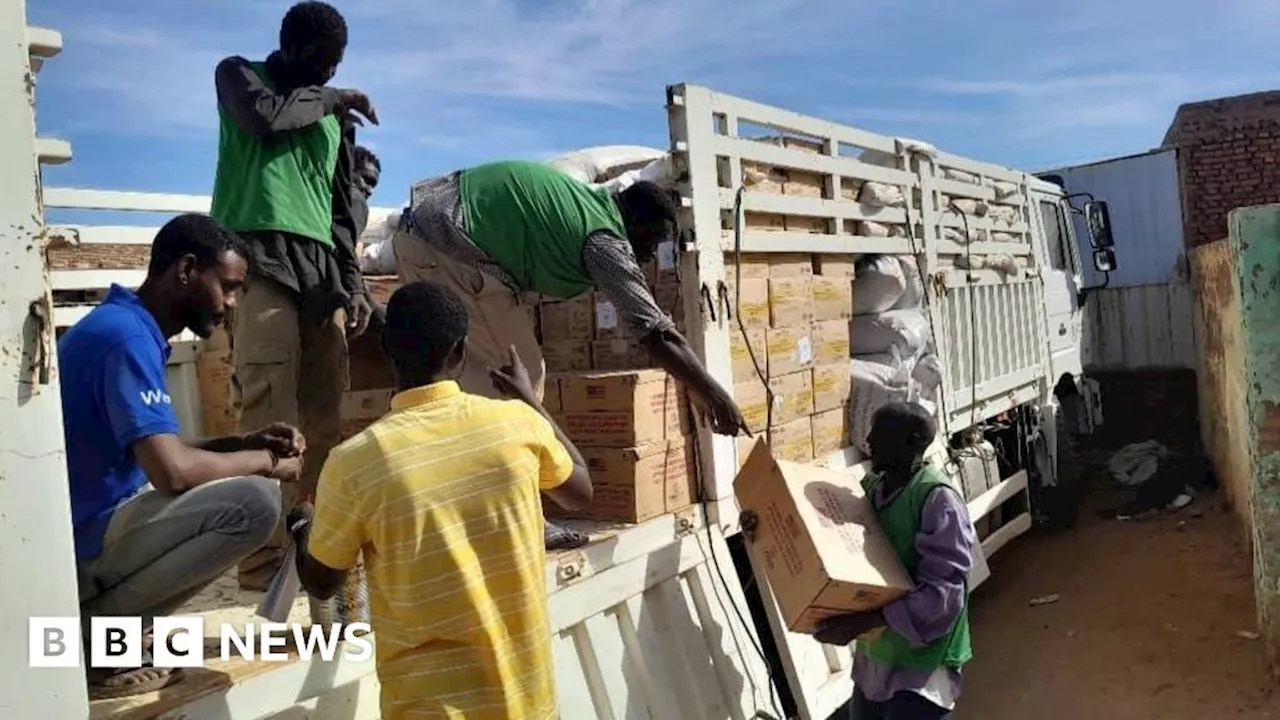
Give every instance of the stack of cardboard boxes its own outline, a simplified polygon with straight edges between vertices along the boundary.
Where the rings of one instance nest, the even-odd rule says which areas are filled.
[[[612,303],[600,292],[592,292],[571,300],[542,302],[538,308],[538,328],[548,372],[552,373],[594,370],[609,371],[639,369],[652,367],[652,359],[619,315]],[[680,290],[673,243],[663,243],[655,259],[642,265],[646,281],[660,308],[675,320],[678,329],[684,329]]]
[[[584,456],[594,483],[594,501],[584,511],[568,512],[548,502],[545,507],[550,516],[640,522],[689,506],[696,500],[696,459],[687,399],[683,389],[663,371],[652,369],[653,359],[604,294],[595,291],[572,300],[542,302],[538,308],[538,331],[548,372],[544,404]],[[683,311],[673,243],[664,243],[653,260],[642,265],[646,281],[660,308],[683,330]]]
[[[738,321],[731,324],[730,347],[735,397],[753,434],[769,430],[774,455],[795,462],[809,462],[837,452],[847,445],[847,421],[845,409],[850,392],[849,323],[852,308],[853,264],[848,256],[773,253],[726,255],[726,281]],[[745,459],[754,440],[740,439],[740,458]],[[774,396],[771,409],[765,386],[765,377]]]
[[[568,513],[549,502],[545,507],[552,516],[640,522],[687,507],[695,501],[696,467],[687,399],[683,389],[664,371],[648,369],[609,372],[592,372],[549,375],[547,383],[545,406],[582,454],[594,483],[594,500],[586,510]]]

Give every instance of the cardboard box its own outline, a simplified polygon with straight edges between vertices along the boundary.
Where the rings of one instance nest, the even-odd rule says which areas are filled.
[[[544,395],[542,401],[542,405],[547,412],[554,414],[558,413],[562,411],[559,379],[553,376],[546,376],[544,382]]]
[[[743,221],[742,226],[745,231],[762,232],[783,232],[786,228],[786,219],[784,215],[779,214],[745,211],[743,215]],[[732,231],[730,227],[729,236],[732,237]]]
[[[811,371],[803,371],[770,378],[770,385],[773,395],[773,407],[772,426],[777,427],[812,415],[814,396]]]
[[[787,232],[813,234],[831,234],[831,225],[832,221],[826,218],[806,216],[788,215],[785,222]]]
[[[736,319],[730,325],[736,328],[738,317],[747,328],[768,328],[770,319],[769,302],[769,281],[765,279],[743,279],[738,286],[731,277],[726,280],[731,311]]]
[[[770,376],[779,376],[802,370],[811,366],[813,361],[813,348],[808,325],[800,325],[795,327],[771,329],[766,332],[766,352],[769,372]]]
[[[539,307],[543,343],[559,342],[590,341],[594,339],[593,295],[589,293],[571,300],[542,303]]]
[[[236,434],[240,412],[239,399],[233,390],[232,377],[234,373],[232,353],[227,333],[219,327],[210,338],[202,343],[196,361],[197,384],[201,407],[201,424],[204,437],[222,437]]]
[[[547,372],[574,372],[587,371],[593,368],[590,342],[573,341],[575,342],[547,342],[542,345],[543,356]]]
[[[768,253],[767,257],[768,267],[768,278],[773,279],[799,278],[812,277],[813,271],[812,256],[806,253]]]
[[[848,444],[848,414],[844,408],[817,413],[811,417],[813,452],[815,458],[821,459],[843,450]]]
[[[788,630],[811,634],[821,619],[842,614],[878,609],[907,593],[914,584],[876,520],[872,506],[851,474],[774,459],[764,443],[756,443],[733,485],[741,509],[753,511],[759,518],[750,550],[764,571]]]
[[[783,194],[788,195],[822,198],[825,194],[827,176],[822,174],[792,169],[787,169],[786,174],[786,179],[783,185]]]
[[[804,277],[770,278],[768,282],[769,310],[769,318],[770,326],[775,328],[806,327],[814,320],[813,291],[813,276]]]
[[[619,371],[646,368],[651,365],[651,356],[637,338],[620,338],[611,340],[597,341],[591,344],[591,350],[593,369],[600,371]]]
[[[600,293],[592,293],[593,306],[594,340],[606,340],[621,339],[629,337],[627,324],[620,318],[614,305]]]
[[[853,297],[852,292],[852,282],[850,278],[835,276],[814,276],[812,282],[813,314],[815,321],[828,321],[851,317]]]
[[[816,254],[814,258],[814,274],[829,277],[843,277],[852,278],[855,272],[853,256],[849,254]]]
[[[340,438],[345,440],[357,434],[391,411],[391,399],[396,391],[391,388],[374,390],[347,391],[343,393],[339,410]]]
[[[812,326],[811,336],[813,352],[813,363],[818,364],[828,364],[849,360],[851,356],[850,323],[845,320],[830,320],[819,322],[815,322]]]
[[[584,446],[624,448],[635,447],[658,441],[683,437],[690,432],[684,392],[666,373],[658,370],[635,371],[563,375],[559,377],[561,410],[557,417],[561,427],[571,440]]]
[[[749,430],[753,433],[760,433],[765,429],[768,417],[768,394],[762,381],[754,376],[735,383],[733,390],[735,402],[743,416]]]
[[[754,193],[782,194],[787,177],[786,171],[782,168],[757,162],[743,161],[741,165],[741,182]]]
[[[652,292],[659,308],[669,316],[676,317],[683,315],[683,304],[679,284],[672,282],[664,282],[653,287]]]
[[[692,445],[684,437],[628,448],[580,447],[594,485],[594,497],[588,507],[578,511],[567,511],[551,503],[546,505],[549,514],[554,516],[632,522],[642,522],[691,504]]]
[[[813,461],[812,432],[811,419],[807,417],[771,429],[769,433],[774,453],[778,458],[797,463],[807,463]],[[739,461],[744,463],[749,456],[756,441],[764,438],[765,434],[761,431],[756,438],[744,437],[738,438]]]
[[[735,256],[733,252],[727,252],[724,259],[725,273],[726,278],[736,278],[740,272],[741,279],[767,279],[769,275],[769,263],[770,255],[765,253],[743,253]]]
[[[849,404],[851,388],[851,360],[841,362],[815,366],[812,371],[813,408],[814,412],[822,412],[843,407]]]
[[[748,329],[745,335],[736,327],[730,329],[730,347],[731,369],[732,376],[735,382],[758,378],[760,372],[767,372],[767,360],[766,329]],[[758,373],[756,366],[756,362],[760,365]]]
[[[659,244],[655,254],[656,268],[655,278],[652,284],[656,285],[667,283],[673,283],[678,284],[678,255],[675,241],[666,241]]]

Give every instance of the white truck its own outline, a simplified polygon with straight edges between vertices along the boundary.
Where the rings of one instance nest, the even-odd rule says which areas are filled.
[[[919,269],[942,378],[936,401],[945,437],[984,434],[1002,452],[977,464],[999,475],[969,494],[971,516],[982,528],[984,558],[1031,527],[1036,513],[1054,516],[1052,496],[1061,495],[1060,448],[1099,419],[1096,392],[1080,368],[1081,269],[1064,189],[1025,174],[691,86],[667,88],[672,161],[683,206],[678,256],[689,336],[713,374],[730,386],[734,303],[723,261],[747,253],[911,257]],[[784,630],[767,584],[752,571],[738,531],[732,483],[741,458],[738,443],[702,429],[698,437],[702,503],[640,524],[594,527],[590,546],[549,557],[547,570],[562,718],[827,718],[851,695],[850,653]],[[6,190],[0,200],[0,410],[0,564],[9,586],[0,619],[10,638],[26,638],[29,616],[78,616],[54,336],[89,310],[95,294],[113,282],[137,286],[145,263],[125,267],[99,260],[107,247],[145,252],[155,227],[45,224],[45,209],[207,212],[209,198],[42,187],[39,164],[70,161],[70,147],[36,136],[34,86],[39,64],[62,48],[59,33],[27,26],[23,0],[0,0],[0,33],[8,50],[0,75],[0,156]],[[150,696],[89,707],[80,668],[32,668],[22,642],[14,641],[0,654],[0,707],[25,718],[362,719],[379,717],[373,664],[300,659],[284,665],[214,664],[184,685]],[[169,391],[183,406],[184,435],[200,435],[194,338],[176,340]],[[767,166],[818,181],[801,194],[743,189],[743,164]],[[1104,204],[1088,206],[1096,268],[1113,266]],[[899,207],[867,205],[859,192],[845,192],[850,183],[896,187],[904,200]],[[856,475],[865,471],[853,447],[818,460]],[[87,261],[50,269],[48,249],[54,243],[82,253]],[[762,230],[742,221],[750,214],[782,216],[782,227]],[[956,449],[948,461],[940,444],[939,459],[962,466],[976,456]],[[764,127],[774,143],[748,140],[747,125]],[[977,209],[999,204],[1013,209],[1003,217]],[[975,586],[989,574],[983,561],[972,579]],[[225,604],[207,614],[245,611]]]

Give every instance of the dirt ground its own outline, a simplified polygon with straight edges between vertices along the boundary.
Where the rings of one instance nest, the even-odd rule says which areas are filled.
[[[1017,539],[992,561],[992,578],[975,592],[972,618],[975,658],[967,669],[963,696],[954,715],[959,720],[1171,720],[1280,719],[1280,689],[1268,678],[1262,642],[1240,635],[1255,631],[1250,559],[1237,524],[1215,496],[1207,496],[1178,513],[1143,521],[1103,521],[1091,509],[1073,532]],[[1057,603],[1032,607],[1028,601],[1054,594],[1061,596]]]

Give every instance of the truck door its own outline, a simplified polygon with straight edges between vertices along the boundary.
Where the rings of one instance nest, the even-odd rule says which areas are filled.
[[[1079,350],[1083,327],[1078,297],[1081,279],[1079,262],[1076,255],[1069,222],[1057,197],[1041,193],[1032,193],[1034,222],[1040,222],[1041,274],[1045,293],[1048,337],[1052,366],[1052,377],[1057,378],[1064,373],[1077,374],[1081,372],[1081,359]]]

